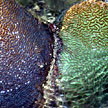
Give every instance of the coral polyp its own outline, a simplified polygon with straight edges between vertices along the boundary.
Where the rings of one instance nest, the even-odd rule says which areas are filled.
[[[92,0],[90,1],[86,1],[79,4],[77,4],[73,6],[67,11],[65,17],[64,15],[63,25],[59,34],[63,42],[63,48],[58,58],[58,67],[60,75],[59,77],[61,86],[64,93],[64,96],[68,104],[70,104],[70,108],[94,108],[98,107],[103,104],[105,104],[108,100],[108,4],[101,1],[96,2]]]

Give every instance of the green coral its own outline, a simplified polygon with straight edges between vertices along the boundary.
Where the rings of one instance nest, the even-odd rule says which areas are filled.
[[[61,86],[65,97],[67,102],[71,102],[70,108],[86,108],[84,107],[91,108],[95,108],[99,106],[103,101],[104,99],[108,98],[108,46],[108,5],[104,3],[102,2],[88,3],[90,2],[83,2],[82,4],[74,6],[75,7],[70,8],[65,17],[64,16],[63,26],[60,32],[60,37],[62,38],[63,42],[63,49],[59,56],[58,65],[60,76],[59,78],[61,82]],[[85,106],[88,105],[89,107]]]

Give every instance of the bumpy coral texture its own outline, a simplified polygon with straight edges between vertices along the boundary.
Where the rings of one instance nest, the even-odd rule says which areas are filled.
[[[91,108],[95,108],[104,103],[108,100],[108,4],[100,1],[101,2],[91,2],[91,3],[87,1],[88,2],[83,2],[79,4],[77,4],[71,7],[67,12],[64,18],[63,24],[62,28],[60,32],[60,37],[62,38],[63,42],[63,49],[59,56],[58,65],[60,76],[61,84],[62,90],[63,88],[65,98],[68,104],[69,102],[70,104],[71,108],[86,108],[84,107]]]
[[[44,24],[40,22],[36,19],[34,18],[27,12],[22,8],[17,5],[14,0],[0,0],[0,108],[29,108],[29,104],[30,106],[35,100],[37,101],[42,99],[42,92],[43,92],[41,87],[44,82],[45,82],[51,60],[52,60],[53,42],[52,34],[50,32],[47,25]]]

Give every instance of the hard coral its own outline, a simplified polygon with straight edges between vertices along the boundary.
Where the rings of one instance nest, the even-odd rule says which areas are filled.
[[[53,39],[52,34],[49,29],[48,26],[42,23],[36,19],[17,4],[16,4],[14,0],[0,0],[0,108],[21,108],[21,107],[25,108],[29,108],[31,104],[38,100],[41,100],[43,95],[42,84],[45,83],[46,79],[50,66],[50,62],[52,61],[53,43]],[[39,103],[36,103],[37,108]]]
[[[63,25],[59,35],[63,41],[63,49],[58,58],[58,66],[60,75],[59,77],[61,82],[61,86],[64,93],[64,96],[68,104],[69,102],[71,107],[72,108],[85,108],[85,107],[89,108],[94,108],[98,107],[103,103],[107,102],[108,96],[108,44],[108,4],[101,1],[96,2],[94,0],[90,1],[86,1],[79,4],[77,4],[71,7],[67,12],[65,16],[63,21]]]

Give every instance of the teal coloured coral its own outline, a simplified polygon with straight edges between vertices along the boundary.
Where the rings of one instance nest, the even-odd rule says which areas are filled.
[[[101,2],[91,2],[88,1],[77,4],[71,7],[67,12],[65,16],[63,21],[63,25],[59,35],[63,41],[63,49],[59,55],[58,66],[59,71],[60,75],[59,77],[61,84],[62,89],[64,93],[64,96],[68,104],[69,102],[70,104],[70,108],[94,108],[98,107],[108,101],[108,4],[100,1]]]

